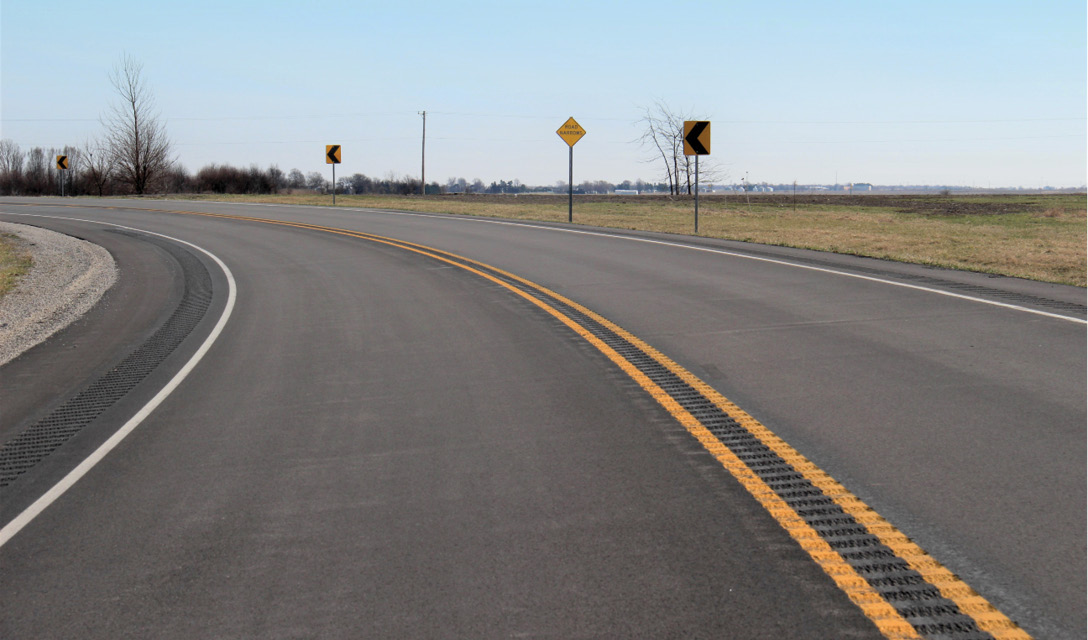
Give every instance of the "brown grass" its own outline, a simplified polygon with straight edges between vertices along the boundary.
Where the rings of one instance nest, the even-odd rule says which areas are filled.
[[[14,288],[21,276],[28,272],[32,264],[31,256],[21,248],[17,237],[10,234],[0,234],[0,298]]]
[[[700,197],[700,236],[820,250],[997,274],[1082,286],[1086,286],[1086,202],[1084,194],[988,196],[800,196],[794,201],[789,195],[751,196],[750,203],[741,195]],[[462,195],[415,197],[338,195],[337,207],[382,208],[526,220],[566,222],[568,213],[568,197],[547,195]],[[574,222],[586,225],[690,235],[693,230],[693,199],[656,196],[575,196]],[[250,196],[191,196],[205,200],[331,205],[331,196],[308,195]]]

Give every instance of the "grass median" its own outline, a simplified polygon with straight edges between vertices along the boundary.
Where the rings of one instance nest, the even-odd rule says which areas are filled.
[[[829,195],[700,195],[700,236],[803,248],[1004,275],[1079,286],[1086,286],[1086,198],[1084,194],[994,195]],[[520,195],[337,196],[337,207],[382,208],[526,220],[566,222],[568,213],[567,196],[524,194]],[[609,196],[574,196],[574,222],[585,225],[684,234],[693,233],[694,205],[691,197],[670,198],[663,196]],[[175,196],[197,200],[331,206],[331,196],[311,194],[259,195],[215,195]]]

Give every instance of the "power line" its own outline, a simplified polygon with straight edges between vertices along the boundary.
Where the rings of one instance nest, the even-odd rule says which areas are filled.
[[[1076,117],[939,120],[715,120],[723,124],[811,125],[886,125],[909,124],[988,124],[1042,122],[1086,122],[1088,117]],[[164,117],[168,121],[246,121],[330,119],[400,116],[408,116],[410,112],[372,112],[323,114],[216,116],[190,116]],[[445,111],[430,111],[431,114],[467,117],[556,120],[567,116]],[[100,118],[0,118],[1,122],[100,122]],[[593,116],[580,116],[585,120],[631,122],[628,118]]]
[[[1084,134],[1062,134],[1060,135],[1001,137],[951,138],[912,139],[874,140],[845,139],[841,140],[786,140],[772,141],[762,140],[763,144],[779,143],[784,144],[816,144],[820,145],[829,144],[889,144],[912,143],[938,143],[1007,141],[1051,139],[1084,138]]]
[[[249,121],[322,119],[343,118],[382,117],[401,115],[405,116],[406,112],[368,112],[364,113],[332,114],[261,115],[231,116],[197,116],[163,117],[167,121],[175,122],[180,121]],[[0,118],[4,122],[100,122],[100,118]]]
[[[898,120],[876,121],[870,120],[860,121],[787,121],[765,120],[721,120],[722,124],[759,124],[790,125],[794,124],[803,125],[870,125],[919,124],[990,124],[1028,122],[1060,122],[1065,121],[1086,122],[1088,118],[1082,117],[1075,118],[1027,118],[1005,119],[959,120]]]

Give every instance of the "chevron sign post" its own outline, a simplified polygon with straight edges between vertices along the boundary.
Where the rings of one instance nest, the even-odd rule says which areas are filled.
[[[56,155],[56,169],[59,171],[67,171],[69,168],[69,159],[67,155]],[[59,174],[61,185],[61,195],[64,196],[65,190],[65,178],[64,174]]]
[[[336,186],[335,169],[336,165],[341,163],[341,145],[326,145],[326,163],[332,165],[333,204],[335,207],[336,199]]]
[[[568,184],[569,198],[568,223],[572,223],[573,219],[573,146],[587,133],[572,116],[557,130],[557,134],[569,145],[569,177]]]
[[[699,167],[699,155],[710,155],[710,141],[711,137],[709,121],[684,121],[684,155],[695,155],[695,204],[694,227],[695,233],[698,234]]]

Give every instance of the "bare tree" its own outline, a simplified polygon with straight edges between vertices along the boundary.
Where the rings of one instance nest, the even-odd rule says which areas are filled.
[[[106,140],[113,160],[117,180],[127,185],[137,194],[144,194],[155,180],[165,174],[173,163],[171,156],[171,144],[159,115],[154,106],[154,100],[142,77],[142,65],[126,53],[110,73],[110,81],[119,96],[119,101],[113,105],[103,121],[106,131]]]
[[[646,128],[637,142],[650,149],[653,156],[647,161],[652,162],[662,161],[665,169],[665,176],[671,195],[692,194],[694,187],[694,157],[684,155],[684,122],[688,120],[698,120],[690,113],[677,111],[661,100],[656,100],[653,106],[645,109],[644,117],[638,122]],[[699,170],[704,179],[712,180],[717,178],[718,172],[716,165],[705,161]]]
[[[286,187],[287,181],[286,175],[284,173],[277,165],[271,165],[268,170],[267,175],[272,187],[271,193],[277,193]]]
[[[3,138],[0,142],[0,195],[11,195],[18,194],[23,189],[23,167],[25,154],[14,141]]]
[[[174,162],[161,178],[161,183],[165,192],[175,194],[180,193],[191,192],[193,188],[191,177],[183,166],[179,163]]]
[[[324,192],[327,186],[328,182],[320,172],[309,172],[306,177],[306,185],[310,190]]]
[[[114,177],[114,161],[113,156],[108,145],[99,139],[85,143],[86,157],[84,164],[84,174],[99,196],[103,196],[108,189]]]
[[[302,172],[298,168],[293,168],[289,173],[287,179],[287,187],[290,189],[301,189],[306,187],[306,179]]]
[[[47,160],[47,152],[42,147],[32,147],[26,154],[26,163],[24,171],[24,192],[28,195],[43,195],[50,192],[49,167]]]
[[[667,105],[658,99],[652,107],[647,107],[640,122],[645,128],[644,132],[638,140],[643,146],[650,148],[654,155],[648,162],[654,162],[659,155],[665,170],[666,181],[669,187],[670,196],[678,193],[676,178],[676,142],[674,138],[673,115]]]

